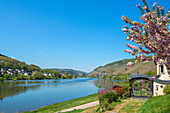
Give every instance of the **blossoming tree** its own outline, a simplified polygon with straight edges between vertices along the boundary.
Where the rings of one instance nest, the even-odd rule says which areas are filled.
[[[138,47],[129,44],[125,44],[130,48],[130,50],[126,49],[124,51],[130,53],[128,54],[136,55],[136,61],[133,63],[129,62],[128,65],[131,65],[137,62],[141,61],[145,61],[147,60],[157,62],[166,66],[169,71],[170,69],[170,23],[170,8],[166,14],[165,15],[164,10],[162,6],[157,5],[157,2],[154,3],[152,9],[150,10],[145,0],[141,0],[144,4],[143,8],[140,4],[135,5],[138,7],[142,14],[139,18],[143,21],[140,23],[136,21],[132,21],[128,18],[125,16],[121,16],[121,19],[126,23],[128,24],[123,26],[125,27],[120,29],[127,35],[126,39],[138,45]],[[153,57],[145,57],[150,54]]]

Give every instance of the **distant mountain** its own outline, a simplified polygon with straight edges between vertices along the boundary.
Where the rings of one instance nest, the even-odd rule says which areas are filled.
[[[87,73],[82,71],[70,69],[62,69],[54,68],[50,68],[50,70],[54,70],[60,72],[58,73],[63,73],[63,74],[67,72],[69,74],[76,75],[80,75],[84,76],[88,74]]]
[[[105,74],[109,74],[113,75],[120,74],[129,73],[131,74],[139,72],[141,74],[145,74],[152,71],[156,71],[156,66],[153,61],[140,62],[136,64],[131,66],[127,66],[128,61],[129,62],[133,62],[137,59],[134,58],[132,59],[127,59],[121,60],[107,64],[103,66],[100,66],[95,69],[93,69],[95,70],[91,72],[90,71],[89,76],[95,76]]]

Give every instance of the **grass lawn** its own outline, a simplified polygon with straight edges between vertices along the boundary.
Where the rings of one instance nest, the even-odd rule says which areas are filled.
[[[42,107],[38,109],[28,112],[24,112],[27,113],[53,113],[57,111],[59,111],[73,107],[84,104],[98,100],[97,99],[97,94],[90,94],[92,95],[87,95],[89,96],[79,98],[66,101],[59,103],[54,104],[47,106]]]
[[[158,96],[154,97],[147,100],[141,107],[138,111],[137,113],[170,113],[170,94],[166,94],[168,95]]]
[[[120,109],[118,113],[136,113],[139,108],[144,102],[143,100],[132,100],[134,101],[130,102],[122,108]],[[147,113],[147,112],[146,111],[146,113]]]
[[[69,112],[63,112],[66,113],[105,113],[101,111],[101,109],[96,112],[96,111],[99,107],[99,105],[98,105],[96,106],[95,106],[85,109],[74,110]],[[128,99],[126,100],[122,100],[120,101],[111,103],[106,110],[106,112],[111,111],[112,111],[121,104],[126,102],[127,101],[128,101]]]

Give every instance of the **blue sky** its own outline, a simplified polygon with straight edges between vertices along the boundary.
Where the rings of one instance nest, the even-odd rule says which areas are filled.
[[[69,68],[81,70],[89,72],[99,66],[119,60],[127,58],[132,58],[134,57],[122,51],[127,48],[125,44],[130,42],[126,41],[124,33],[120,29],[124,23],[120,18],[123,14],[133,20],[139,21],[140,12],[136,6],[137,2],[143,5],[140,0],[0,0],[0,53],[17,59],[25,62],[29,64],[34,64],[39,66],[42,68]],[[164,0],[157,0],[160,5],[164,7],[167,12],[170,1]],[[153,4],[155,0],[147,0],[149,5]]]

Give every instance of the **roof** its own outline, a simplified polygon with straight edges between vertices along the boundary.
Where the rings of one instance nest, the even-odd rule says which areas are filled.
[[[127,80],[138,79],[150,79],[152,76],[145,75],[137,73],[133,75],[128,77]]]
[[[155,79],[155,82],[160,83],[166,84],[170,84],[170,80],[165,80]]]

